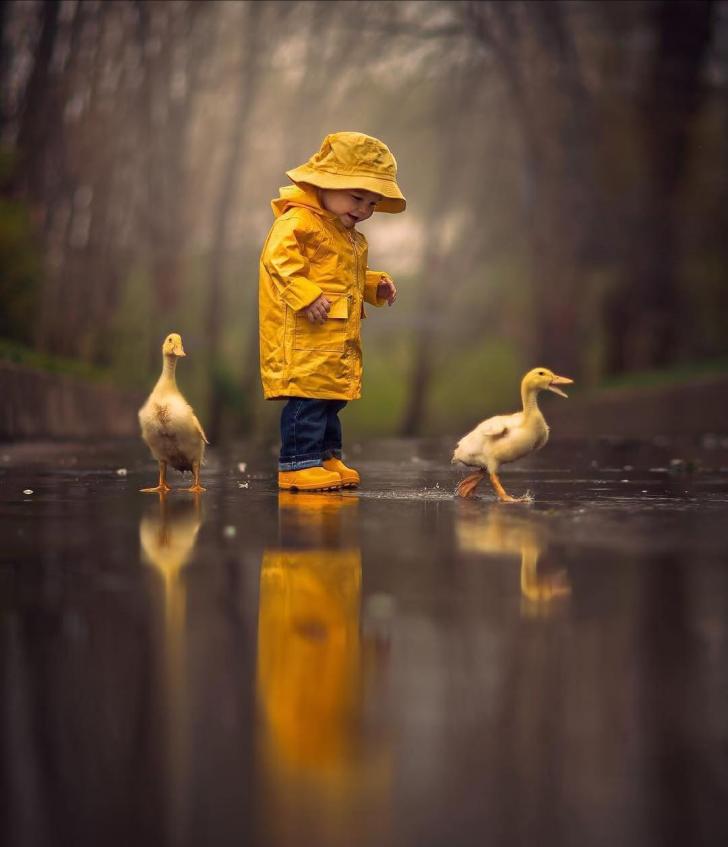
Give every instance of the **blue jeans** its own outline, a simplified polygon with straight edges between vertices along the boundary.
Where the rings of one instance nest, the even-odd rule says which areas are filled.
[[[335,457],[340,459],[342,454],[342,434],[338,413],[346,406],[346,401],[291,397],[283,408],[281,416],[281,449],[279,461],[279,471],[298,470],[321,465],[324,460]]]

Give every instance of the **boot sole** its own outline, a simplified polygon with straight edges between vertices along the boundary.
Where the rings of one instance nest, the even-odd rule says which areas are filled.
[[[342,486],[339,484],[335,484],[322,486],[316,485],[310,486],[290,484],[280,484],[278,486],[280,490],[303,491],[322,491],[339,490]]]

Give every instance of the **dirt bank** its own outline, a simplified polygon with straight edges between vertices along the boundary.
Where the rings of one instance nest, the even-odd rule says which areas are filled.
[[[120,390],[108,384],[97,384],[58,374],[41,371],[2,361],[0,368],[0,440],[8,441],[36,438],[126,437],[138,434],[137,412],[144,399],[141,394]]]
[[[627,388],[603,390],[597,393],[571,396],[568,401],[550,403],[547,415],[554,439],[599,436],[638,438],[693,436],[711,433],[721,436],[728,435],[728,374],[705,377],[687,384],[646,388]]]

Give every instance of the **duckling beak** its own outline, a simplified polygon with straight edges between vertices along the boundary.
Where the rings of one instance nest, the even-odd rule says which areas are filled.
[[[566,398],[569,396],[562,390],[556,386],[560,384],[571,384],[575,381],[569,378],[561,376],[555,376],[547,387],[550,391]]]
[[[175,347],[173,352],[175,356],[180,357],[185,357],[186,355],[181,343]]]

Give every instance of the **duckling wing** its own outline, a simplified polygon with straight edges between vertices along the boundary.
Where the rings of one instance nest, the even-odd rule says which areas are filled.
[[[501,437],[507,434],[509,430],[515,423],[512,415],[498,415],[485,420],[479,424],[476,430],[481,436],[485,437],[496,438]]]
[[[201,425],[198,419],[194,413],[192,413],[192,420],[195,427],[205,443],[209,445],[209,442]]]
[[[454,451],[452,461],[459,462],[471,466],[481,467],[486,464],[489,452],[489,446],[506,435],[513,423],[511,415],[493,416],[483,421],[459,441]]]

